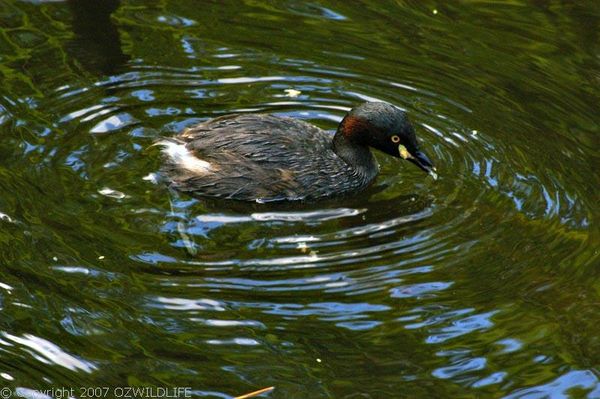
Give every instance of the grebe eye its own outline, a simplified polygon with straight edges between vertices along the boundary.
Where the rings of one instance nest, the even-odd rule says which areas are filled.
[[[395,143],[399,143],[400,141],[400,137],[397,135],[395,135],[391,137],[392,142]]]

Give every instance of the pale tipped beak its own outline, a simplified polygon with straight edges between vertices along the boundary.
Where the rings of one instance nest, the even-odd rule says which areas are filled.
[[[402,144],[399,148],[399,152],[401,157],[411,162],[430,175],[431,175],[434,180],[437,180],[438,176],[436,169],[433,165],[431,161],[424,153],[420,151],[416,151],[411,154]]]

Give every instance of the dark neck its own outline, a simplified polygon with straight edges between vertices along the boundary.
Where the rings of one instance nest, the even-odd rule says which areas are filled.
[[[338,129],[333,139],[333,148],[334,152],[356,171],[368,179],[373,179],[378,172],[378,165],[368,146],[355,143],[346,137],[339,128]]]

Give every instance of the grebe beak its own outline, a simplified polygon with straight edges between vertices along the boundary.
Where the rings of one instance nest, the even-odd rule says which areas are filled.
[[[401,145],[399,147],[399,153],[402,158],[409,161],[414,164],[427,173],[432,176],[434,180],[437,180],[438,176],[436,169],[433,165],[429,157],[425,155],[422,151],[416,151],[412,154],[407,150],[405,146]]]

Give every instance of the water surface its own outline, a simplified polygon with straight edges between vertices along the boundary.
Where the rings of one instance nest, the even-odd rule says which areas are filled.
[[[369,398],[494,397],[527,398],[600,397],[600,306],[598,205],[600,42],[600,3],[547,1],[477,2],[207,1],[1,1],[0,7],[0,381],[18,397],[33,398],[35,391],[61,387],[190,387],[194,397],[226,398],[272,385],[271,398]],[[373,188],[355,197],[297,207],[208,201],[172,193],[150,178],[161,162],[152,142],[194,123],[231,112],[265,112],[303,119],[332,130],[350,107],[365,100],[389,101],[409,112],[423,146],[438,167],[441,178],[436,182],[408,163],[378,155],[382,171]]]

